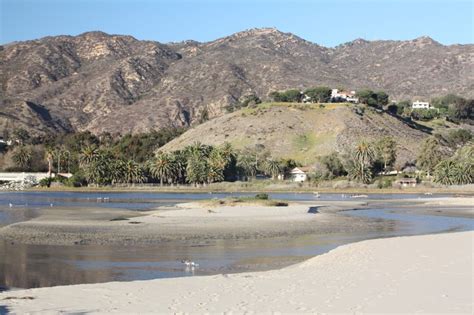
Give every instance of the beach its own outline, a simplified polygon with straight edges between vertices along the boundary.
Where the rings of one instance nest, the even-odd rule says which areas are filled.
[[[55,245],[146,245],[174,241],[199,242],[208,239],[252,239],[276,237],[289,237],[301,235],[325,235],[329,233],[368,232],[390,228],[392,222],[360,217],[348,216],[344,214],[346,210],[393,207],[401,211],[420,214],[454,216],[472,218],[474,214],[472,208],[473,198],[465,197],[449,197],[449,198],[378,200],[365,199],[340,201],[305,201],[291,202],[286,206],[257,205],[250,203],[238,203],[231,205],[220,205],[213,200],[197,202],[182,203],[172,206],[159,207],[152,211],[134,211],[122,209],[86,207],[47,207],[39,210],[36,217],[0,228],[0,239],[12,244]]]
[[[305,202],[291,203],[286,207],[264,206],[257,206],[250,204],[217,207],[203,203],[185,203],[170,207],[161,207],[156,210],[141,212],[115,209],[74,207],[68,208],[42,208],[40,215],[33,219],[8,225],[0,229],[0,239],[14,243],[44,245],[102,245],[106,244],[131,245],[144,245],[172,241],[194,241],[199,242],[206,239],[247,239],[294,236],[298,235],[335,233],[345,231],[370,231],[386,227],[390,223],[362,218],[351,218],[340,213],[341,211],[365,206],[366,201],[350,201],[348,202]],[[307,213],[311,208],[318,213]]]
[[[455,233],[370,240],[338,247],[328,253],[282,269],[262,272],[127,282],[117,282],[87,285],[78,285],[4,292],[0,294],[0,300],[7,310],[17,313],[96,313],[204,313],[243,312],[266,313],[280,312],[287,313],[299,312],[316,313],[428,313],[471,314],[473,310],[473,245],[474,231]]]

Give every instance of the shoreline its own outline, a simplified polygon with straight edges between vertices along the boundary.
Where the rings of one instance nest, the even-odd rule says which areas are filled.
[[[472,260],[474,231],[462,232],[368,240],[341,246],[327,253],[282,269],[261,272],[124,282],[114,282],[84,285],[76,285],[2,292],[0,299],[8,310],[16,313],[39,312],[88,312],[93,313],[116,312],[156,312],[165,313],[188,312],[307,312],[352,313],[356,312],[439,313],[473,313]]]
[[[152,193],[186,193],[190,194],[209,193],[302,193],[311,193],[315,192],[333,194],[409,194],[422,194],[426,193],[464,195],[470,196],[474,195],[474,187],[430,188],[426,187],[406,188],[333,188],[310,187],[286,188],[271,189],[261,188],[257,189],[238,186],[234,187],[222,187],[210,185],[204,187],[188,187],[166,186],[162,187],[158,186],[146,187],[65,187],[43,188],[40,187],[25,189],[24,192],[83,192],[129,192]],[[3,191],[6,192],[17,192],[15,191]]]
[[[28,220],[7,225],[0,228],[0,240],[11,246],[18,244],[43,245],[127,245],[141,246],[176,241],[196,243],[205,240],[218,240],[259,239],[277,237],[293,237],[305,235],[321,235],[353,232],[368,233],[383,229],[390,229],[393,222],[389,220],[383,220],[345,215],[346,211],[394,206],[399,212],[472,218],[474,211],[469,207],[473,202],[474,198],[439,198],[435,199],[402,199],[385,201],[368,199],[344,201],[306,201],[290,202],[288,206],[279,207],[249,204],[222,205],[200,201],[184,203],[173,206],[164,206],[148,211],[138,211],[110,208],[68,207],[46,208],[40,209],[37,217]]]

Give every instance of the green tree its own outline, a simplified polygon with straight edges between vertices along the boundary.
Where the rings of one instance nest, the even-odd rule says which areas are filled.
[[[313,103],[317,102],[320,103],[324,103],[329,102],[329,101],[331,97],[331,90],[329,87],[319,86],[320,87],[316,87],[308,89],[304,91],[304,94],[309,97],[311,102]]]
[[[411,112],[410,116],[415,120],[425,121],[429,121],[439,117],[439,113],[438,110],[434,109],[412,109]]]
[[[124,162],[123,166],[124,174],[124,180],[125,182],[130,184],[139,183],[143,183],[145,180],[144,172],[140,164],[132,160],[127,160],[129,161]]]
[[[280,92],[271,92],[268,96],[275,102],[301,102],[302,96],[301,92],[295,89],[291,89],[286,91]]]
[[[457,129],[455,130],[451,130],[444,136],[443,137],[451,148],[457,148],[461,147],[471,141],[472,137],[472,132],[466,129]]]
[[[115,159],[111,156],[109,152],[103,151],[97,151],[93,158],[88,163],[84,165],[85,176],[89,184],[92,183],[99,185],[109,184],[111,182],[111,178],[114,173],[113,168]]]
[[[282,172],[281,161],[272,158],[268,158],[264,163],[263,167],[266,174],[271,176],[273,180],[278,177],[281,173]]]
[[[27,170],[29,169],[31,165],[32,155],[31,149],[23,145],[20,146],[14,149],[12,157],[13,161],[17,166],[18,167],[23,170]]]
[[[160,186],[163,186],[164,181],[171,181],[172,179],[176,179],[176,172],[178,172],[176,162],[177,164],[175,157],[174,157],[168,153],[159,152],[156,157],[150,164],[149,168],[152,175],[156,178],[160,180]]]
[[[188,182],[192,184],[197,185],[203,184],[207,182],[209,173],[208,170],[207,160],[201,154],[197,153],[193,153],[188,157],[186,169],[187,176],[186,178]]]
[[[239,175],[248,178],[257,176],[256,175],[257,169],[256,164],[256,160],[254,156],[243,153],[242,153],[237,156],[237,167]]]
[[[449,159],[442,161],[436,165],[434,173],[434,181],[443,184],[447,185],[458,184],[458,185],[465,184],[470,184],[474,183],[474,145],[466,145],[466,146],[459,148],[454,155],[454,156]]]
[[[348,169],[348,175],[350,179],[356,180],[367,184],[370,182],[373,176],[372,171],[373,162],[375,161],[375,151],[371,144],[364,140],[361,140],[356,146],[352,152],[352,161]]]
[[[375,145],[378,159],[383,163],[383,168],[386,173],[388,167],[393,165],[396,159],[396,154],[397,144],[395,140],[391,137],[387,136],[378,140]]]
[[[79,159],[79,163],[81,167],[86,167],[99,158],[99,148],[95,145],[88,145],[83,148],[80,153]]]
[[[365,184],[366,184],[370,183],[373,177],[372,170],[368,167],[357,163],[357,162],[353,162],[355,163],[352,163],[348,170],[348,175],[349,179],[361,182]]]
[[[321,163],[327,170],[328,174],[325,174],[324,177],[332,178],[346,175],[347,173],[342,162],[339,157],[338,152],[334,152],[328,155],[324,156],[323,156],[319,159]]]
[[[207,159],[207,182],[209,183],[223,181],[224,179],[224,171],[227,165],[228,160],[222,151],[218,148],[213,148],[209,155]]]
[[[459,171],[460,173],[459,167],[454,161],[450,160],[444,160],[439,163],[438,163],[434,169],[434,181],[445,185],[450,185],[455,184],[458,179],[455,177],[459,176]]]
[[[441,149],[439,142],[436,138],[431,136],[426,139],[423,143],[417,157],[417,167],[427,173],[428,177],[430,177],[434,170],[436,165],[445,157]]]
[[[377,106],[377,97],[374,91],[368,89],[364,89],[364,90],[357,91],[356,95],[358,98],[360,103],[365,104],[371,106]]]
[[[389,98],[388,94],[383,91],[374,92],[374,91],[368,89],[364,89],[364,90],[357,91],[356,95],[359,99],[359,102],[367,105],[380,108],[383,106],[387,105],[389,102]]]
[[[382,106],[384,106],[388,105],[389,101],[389,96],[386,92],[382,91],[379,91],[375,93],[375,94],[377,105]]]

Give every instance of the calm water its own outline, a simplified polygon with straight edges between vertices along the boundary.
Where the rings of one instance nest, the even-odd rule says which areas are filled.
[[[0,286],[13,287],[38,287],[68,284],[151,279],[157,278],[187,276],[251,270],[261,270],[287,265],[324,252],[346,243],[372,238],[468,230],[474,229],[474,219],[397,213],[392,209],[372,209],[345,212],[346,215],[361,216],[391,222],[372,233],[350,233],[261,240],[212,240],[193,245],[180,242],[176,242],[144,247],[130,246],[69,246],[13,245],[0,242]],[[27,219],[36,216],[38,208],[51,206],[86,206],[120,208],[139,210],[146,210],[161,205],[170,205],[178,202],[216,197],[251,195],[253,194],[222,194],[130,193],[22,192],[20,193],[0,193],[0,225]],[[272,198],[291,200],[350,200],[340,194],[324,194],[318,199],[312,194],[271,194]],[[199,267],[193,270],[187,269],[179,262],[183,259],[190,259],[199,263]],[[371,199],[398,199],[402,195],[371,195]],[[10,209],[10,202],[13,209],[18,208],[26,209],[21,216],[15,217]],[[403,195],[403,198],[427,198],[423,195]]]

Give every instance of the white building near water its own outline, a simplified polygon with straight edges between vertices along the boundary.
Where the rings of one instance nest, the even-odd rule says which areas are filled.
[[[429,102],[422,102],[418,100],[412,103],[412,108],[415,109],[428,109],[432,108]]]
[[[308,178],[308,176],[307,175],[310,170],[309,168],[305,167],[296,167],[292,169],[290,173],[291,177],[291,180],[295,182],[303,182],[307,180]]]

